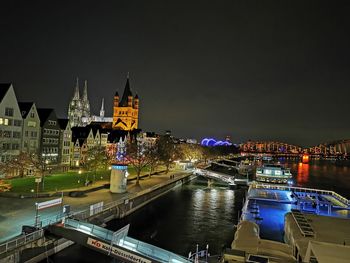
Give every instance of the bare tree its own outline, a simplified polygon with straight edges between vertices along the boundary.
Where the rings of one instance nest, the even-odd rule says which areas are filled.
[[[100,145],[98,145],[88,149],[87,154],[85,165],[88,170],[93,171],[93,183],[95,180],[96,174],[98,170],[107,170],[107,168],[111,161],[110,158],[107,153],[106,148]]]
[[[170,172],[169,171],[170,166],[174,163],[174,161],[180,158],[180,153],[177,146],[176,145],[171,137],[167,135],[166,135],[159,137],[159,156],[160,160],[166,167],[166,173]]]
[[[140,175],[143,169],[147,167],[150,163],[150,159],[147,151],[142,144],[139,139],[136,139],[131,142],[129,141],[127,145],[127,153],[125,157],[127,162],[135,169],[136,175],[136,185],[140,185],[139,184]]]
[[[185,143],[180,145],[179,144],[179,149],[181,156],[189,161],[192,161],[196,159],[200,159],[201,157],[202,151],[201,153],[201,148],[200,146],[196,144],[191,144]]]

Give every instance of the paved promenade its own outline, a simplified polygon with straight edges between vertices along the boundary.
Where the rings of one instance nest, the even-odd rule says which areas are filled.
[[[0,197],[0,243],[1,243],[20,234],[21,232],[22,225],[33,225],[35,218],[35,203],[57,198],[58,197],[44,198],[26,198],[22,199],[18,198],[14,198]],[[178,170],[173,170],[166,174],[162,174],[152,175],[151,178],[147,177],[140,179],[139,186],[136,186],[136,180],[128,181],[127,192],[122,194],[113,194],[107,189],[102,189],[88,193],[82,197],[72,197],[64,196],[63,200],[63,204],[67,204],[71,206],[71,211],[75,212],[88,209],[90,205],[103,201],[106,204],[113,201],[116,201],[127,196],[154,186],[169,180],[173,180],[172,178],[190,172],[186,172]],[[62,210],[61,206],[58,206],[43,210],[39,213],[42,220],[46,218],[55,216]],[[90,187],[82,187],[78,190],[87,190],[110,182],[104,181],[106,182],[99,182]]]

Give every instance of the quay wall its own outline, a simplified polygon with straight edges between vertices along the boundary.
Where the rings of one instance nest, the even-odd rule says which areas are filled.
[[[74,219],[84,220],[94,224],[102,226],[106,223],[114,219],[122,218],[130,214],[149,203],[167,193],[173,189],[182,185],[194,179],[197,176],[191,173],[181,175],[177,175],[174,179],[167,181],[146,189],[134,194],[130,194],[129,196],[120,200],[107,204],[92,216],[90,216],[90,211],[84,211],[73,215]],[[34,263],[46,259],[47,257],[57,253],[75,243],[63,238],[53,237],[47,234],[42,237],[5,253],[0,254],[0,263],[16,263],[21,262]]]

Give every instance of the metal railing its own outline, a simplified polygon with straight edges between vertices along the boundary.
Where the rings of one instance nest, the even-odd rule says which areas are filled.
[[[333,191],[317,189],[309,188],[296,187],[279,185],[263,184],[252,184],[251,187],[258,189],[266,189],[283,190],[294,191],[298,192],[311,193],[315,193],[323,195],[329,195],[337,199],[348,206],[350,206],[350,201],[346,198]]]
[[[40,229],[36,231],[29,234],[23,235],[14,239],[8,241],[4,243],[0,244],[0,254],[2,254],[19,247],[27,244],[40,238],[44,236],[44,230],[42,229]]]

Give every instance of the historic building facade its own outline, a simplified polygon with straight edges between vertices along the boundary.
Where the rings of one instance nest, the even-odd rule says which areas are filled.
[[[83,94],[82,98],[80,98],[79,89],[79,79],[77,78],[74,95],[73,95],[72,99],[69,104],[68,111],[68,118],[71,125],[71,127],[83,126],[87,125],[86,120],[90,119],[90,103],[88,99],[87,90],[87,82],[85,79],[84,85]]]
[[[122,94],[121,100],[117,91],[114,96],[113,113],[113,118],[112,129],[117,130],[121,130],[130,131],[138,128],[138,121],[139,103],[139,99],[137,93],[134,97],[130,88],[129,77],[128,75],[123,95]]]
[[[12,83],[5,83],[0,85],[0,161],[5,162],[15,156],[18,155],[21,149],[22,131],[22,118]]]
[[[22,131],[22,151],[25,152],[38,154],[39,149],[40,145],[40,135],[41,129],[40,124],[40,120],[35,103],[33,102],[18,102],[19,106],[23,120]]]

